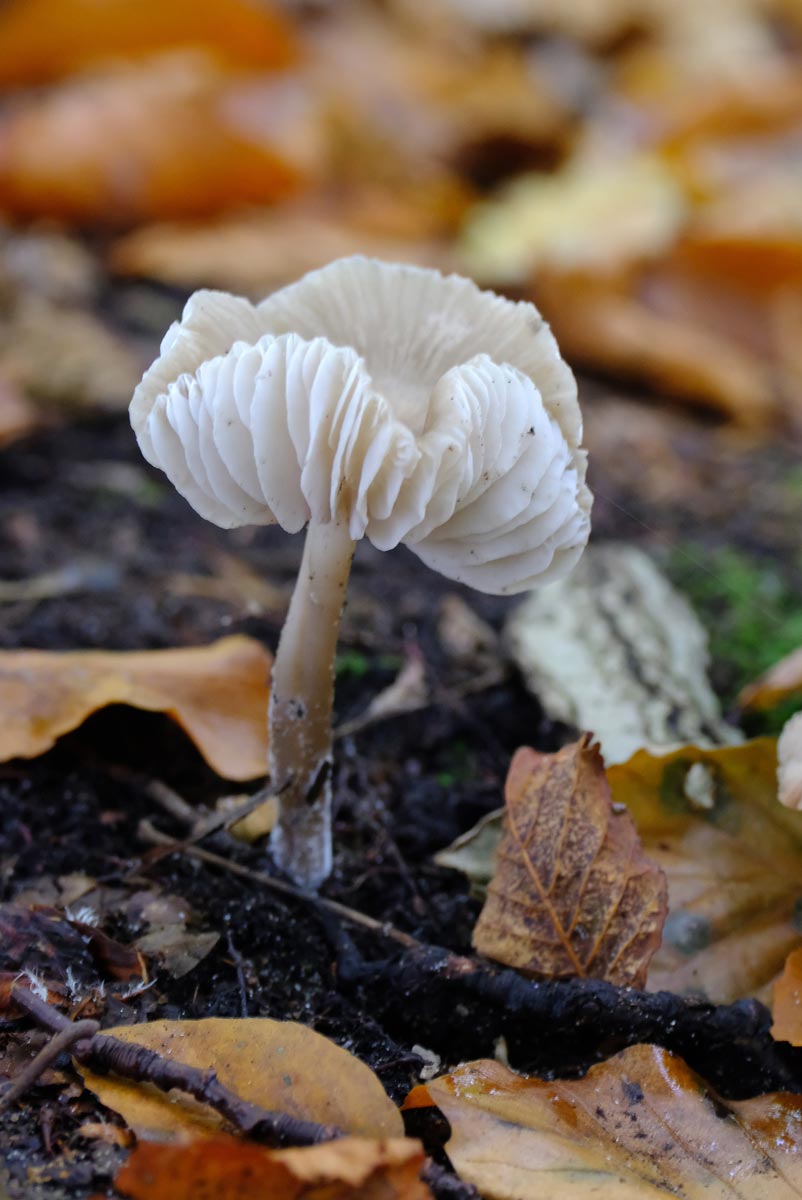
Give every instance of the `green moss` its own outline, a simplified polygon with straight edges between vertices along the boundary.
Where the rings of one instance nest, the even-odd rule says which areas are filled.
[[[380,654],[374,658],[370,658],[360,651],[347,649],[337,655],[335,663],[335,674],[337,679],[347,678],[362,679],[372,670],[378,670],[388,672],[397,672],[401,668],[403,660],[399,655],[391,654]]]
[[[672,580],[688,597],[709,634],[713,678],[726,706],[732,704],[741,688],[802,643],[802,596],[796,576],[797,564],[762,558],[733,547],[720,547],[713,550],[691,544],[673,551],[667,567]],[[763,720],[752,732],[770,732],[779,727],[784,713],[778,709],[768,721]]]

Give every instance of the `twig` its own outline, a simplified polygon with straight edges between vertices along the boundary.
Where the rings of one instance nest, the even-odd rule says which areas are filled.
[[[190,847],[218,832],[229,829],[272,798],[279,796],[286,786],[274,789],[268,786],[259,790],[234,809],[224,813],[213,813],[199,821],[197,812],[190,807],[179,794],[159,780],[153,780],[146,785],[145,791],[168,812],[181,822],[190,826],[191,831],[185,838],[176,840],[173,847],[177,850]],[[152,851],[146,865],[151,865],[174,851],[166,847]]]
[[[85,1038],[93,1036],[101,1028],[96,1020],[84,1019],[73,1023],[67,1022],[19,1074],[0,1096],[0,1111],[8,1107],[26,1092],[58,1058],[63,1053]],[[19,992],[15,990],[14,999],[20,1004]]]
[[[12,999],[40,1025],[60,1036],[68,1035],[65,1044],[71,1044],[73,1057],[83,1065],[99,1074],[113,1074],[141,1083],[150,1083],[164,1092],[179,1089],[212,1108],[222,1116],[239,1132],[255,1140],[271,1145],[312,1145],[339,1137],[342,1132],[336,1128],[267,1110],[242,1099],[219,1081],[213,1069],[201,1070],[166,1058],[151,1049],[115,1038],[112,1034],[98,1034],[96,1022],[80,1022],[79,1025],[94,1027],[90,1035],[76,1040],[72,1033],[77,1027],[55,1008],[19,984],[12,988]]]
[[[147,818],[139,822],[138,833],[143,840],[164,847],[171,853],[182,853],[281,894],[316,906],[381,936],[389,938],[408,948],[421,946],[417,939],[401,930],[333,900],[307,892],[269,874],[251,869],[223,856],[196,846],[185,847],[183,842],[174,840],[159,830]]]
[[[241,1015],[244,1019],[248,1017],[248,1012],[247,993],[243,961],[241,955],[234,945],[230,930],[228,930],[226,935],[228,950],[235,968],[240,995],[240,1005]]]
[[[307,893],[269,875],[244,866],[216,853],[194,846],[184,853],[250,882],[315,906],[331,943],[336,946],[342,982],[369,990],[366,1006],[382,1014],[382,1022],[391,1034],[415,1019],[414,1040],[423,1038],[447,1059],[456,1060],[492,1052],[495,1037],[505,1036],[515,1065],[527,1070],[551,1070],[550,1047],[559,1045],[562,1064],[566,1044],[572,1047],[577,1068],[594,1060],[603,1046],[612,1051],[643,1040],[673,1049],[725,1091],[730,1069],[737,1086],[755,1092],[780,1089],[802,1092],[802,1053],[776,1043],[770,1035],[771,1016],[756,1000],[718,1006],[697,998],[637,991],[590,979],[538,982],[524,978],[515,971],[425,944],[400,930],[332,900]],[[367,964],[341,926],[334,927],[333,916],[404,946],[400,959]],[[141,835],[162,845],[170,839],[147,822],[140,823]],[[415,992],[422,994],[419,1006],[409,1002]]]

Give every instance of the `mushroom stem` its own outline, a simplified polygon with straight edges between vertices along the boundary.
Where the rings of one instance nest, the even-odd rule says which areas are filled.
[[[278,823],[270,838],[274,860],[296,884],[312,890],[329,875],[332,862],[331,813],[332,714],[334,690],[334,667],[338,633],[354,548],[347,526],[309,522],[302,562],[273,666],[269,713],[269,769],[273,787],[280,792]]]

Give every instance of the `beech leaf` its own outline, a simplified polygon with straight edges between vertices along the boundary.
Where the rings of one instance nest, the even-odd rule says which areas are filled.
[[[622,985],[642,986],[649,961],[659,944],[666,908],[666,884],[662,871],[643,854],[632,819],[624,812],[614,812],[601,756],[587,734],[579,741],[550,756],[524,747],[514,756],[506,782],[506,817],[495,873],[472,939],[477,951],[536,977],[557,978],[570,976],[600,978]]]
[[[117,1175],[114,1187],[132,1200],[198,1200],[198,1196],[214,1196],[216,1200],[292,1200],[301,1195],[311,1200],[428,1200],[432,1194],[418,1176],[425,1157],[420,1143],[411,1139],[397,1138],[382,1140],[350,1137],[317,1146],[275,1151],[225,1137],[184,1146],[140,1143]]]
[[[797,1047],[802,1046],[802,946],[792,952],[788,957],[781,975],[774,984],[773,1001],[773,1011],[774,1021],[771,1032],[775,1039],[788,1042]]]
[[[110,1032],[115,1038],[151,1049],[185,1065],[214,1071],[222,1084],[250,1103],[299,1118],[336,1126],[346,1133],[375,1138],[403,1137],[403,1123],[398,1111],[371,1070],[357,1058],[308,1027],[295,1022],[262,1018],[228,1019],[211,1018],[192,1021],[161,1020],[139,1025],[116,1027]],[[140,1139],[179,1142],[219,1136],[223,1125],[218,1115],[188,1097],[168,1096],[144,1086],[113,1077],[100,1076],[79,1065],[85,1084],[106,1106],[119,1113]]]
[[[583,1079],[550,1081],[518,1076],[497,1061],[479,1060],[413,1090],[404,1108],[436,1105],[448,1119],[453,1134],[445,1148],[461,1179],[476,1186],[487,1200],[654,1200],[669,1195],[698,1200],[791,1200],[802,1196],[802,1102],[799,1096],[780,1093],[737,1102],[723,1101],[681,1059],[659,1047],[638,1044],[592,1068]]]
[[[221,20],[218,0],[111,0],[8,0],[0,16],[0,85],[26,85],[54,80],[116,57],[135,58],[160,50],[187,46],[207,51],[228,65],[247,67],[284,67],[296,54],[291,26],[263,0],[226,0],[225,20]]]
[[[60,736],[78,727],[90,714],[112,704],[128,704],[140,709],[168,714],[183,728],[215,771],[226,779],[245,781],[266,774],[270,654],[258,641],[244,636],[229,636],[207,646],[138,652],[92,651],[55,652],[32,650],[0,651],[0,760],[35,757],[50,749]]]
[[[662,945],[652,961],[649,974],[649,987],[683,993],[702,993],[714,1003],[729,1003],[750,995],[769,1002],[772,981],[781,970],[788,953],[800,945],[799,911],[802,906],[802,813],[788,810],[778,803],[776,740],[762,737],[742,745],[710,750],[689,746],[661,758],[640,750],[629,762],[610,767],[607,772],[614,800],[628,806],[647,853],[665,870],[669,886],[669,916],[664,929]]]
[[[300,1150],[271,1150],[235,1139],[221,1138],[185,1146],[165,1146],[146,1141],[140,1142],[114,1181],[115,1188],[133,1200],[197,1200],[198,1196],[215,1196],[215,1200],[270,1200],[293,1200],[302,1194],[307,1198],[378,1200],[427,1200],[432,1194],[418,1176],[425,1157],[419,1142],[403,1138],[374,1141],[364,1138],[344,1138],[319,1146],[306,1146]]]
[[[796,695],[802,695],[802,646],[781,659],[739,693],[738,702],[742,709],[763,711],[772,708],[777,704]]]

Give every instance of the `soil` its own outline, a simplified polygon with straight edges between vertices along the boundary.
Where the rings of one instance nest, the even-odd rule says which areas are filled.
[[[305,1022],[365,1059],[399,1103],[421,1074],[420,1045],[440,1056],[444,1070],[466,1056],[493,1055],[504,1024],[494,1010],[453,1012],[424,987],[377,1000],[369,985],[338,974],[332,932],[312,904],[289,900],[177,855],[147,867],[137,828],[144,817],[175,837],[184,831],[155,804],[146,785],[157,778],[194,803],[210,802],[233,789],[205,767],[193,746],[168,719],[119,707],[98,713],[39,760],[0,765],[0,901],[38,890],[52,904],[53,881],[80,870],[108,887],[152,885],[190,901],[194,930],[220,933],[216,947],[181,979],[159,972],[154,985],[137,995],[112,986],[102,1020],[106,1026],[147,1018],[260,1015]],[[375,725],[339,743],[336,773],[335,870],[323,893],[432,944],[467,954],[478,907],[461,875],[432,865],[431,856],[500,803],[507,763],[519,744],[555,749],[567,732],[550,722],[516,676],[472,696],[460,696],[465,670],[448,657],[437,630],[442,597],[456,592],[498,629],[513,603],[469,593],[432,574],[404,549],[383,556],[363,545],[357,554],[343,629],[337,695],[338,721],[357,715],[393,677],[410,646],[419,646],[434,686],[434,702],[424,710]],[[199,644],[230,632],[245,632],[275,646],[301,543],[271,529],[223,533],[203,521],[142,463],[125,419],[121,416],[47,432],[0,454],[0,578],[22,580],[70,567],[74,573],[48,599],[18,599],[4,606],[0,647],[133,649]],[[799,569],[787,552],[799,535],[795,517],[778,515],[777,484],[799,459],[792,444],[745,442],[688,414],[658,412],[590,383],[590,445],[598,444],[596,537],[634,537],[651,545],[728,543],[767,555],[791,574]],[[113,1142],[85,1133],[93,1122],[116,1120],[80,1088],[66,1058],[17,1106],[0,1116],[0,1140],[13,1196],[56,1197],[106,1195],[122,1151]],[[511,1065],[574,1073],[615,1048],[608,1039],[585,1040],[579,1050],[569,1033],[544,1045],[532,1030],[530,1046],[515,1048]],[[760,1070],[742,1075],[731,1047],[713,1047],[699,1062],[730,1095],[760,1089]],[[640,428],[650,463],[639,488],[608,432],[624,411],[630,456]],[[0,1022],[0,1067],[41,1043],[25,1021]],[[276,588],[276,605],[264,612],[239,577],[228,599],[225,585],[233,559]],[[383,939],[362,934],[354,940],[364,960],[376,963],[399,953]],[[104,930],[125,944],[138,931],[118,912]],[[186,576],[218,580],[217,596],[192,595]],[[257,870],[267,862],[260,848],[230,851]],[[736,492],[747,478],[752,483],[749,505]],[[82,965],[87,983],[102,969],[92,962]]]

